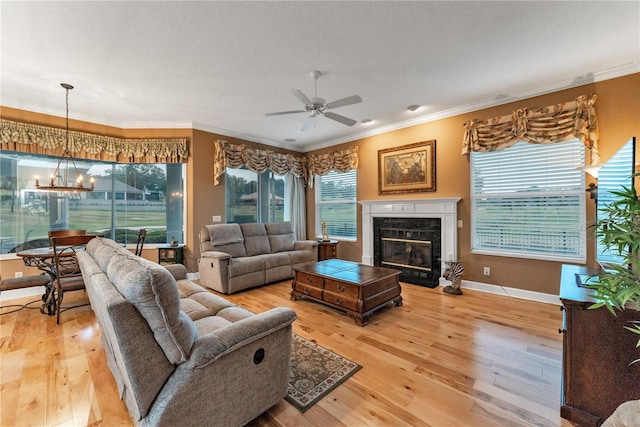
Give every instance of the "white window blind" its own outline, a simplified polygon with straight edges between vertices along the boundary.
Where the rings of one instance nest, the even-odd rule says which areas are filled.
[[[314,178],[316,191],[315,198],[316,212],[315,210],[316,236],[322,237],[321,223],[326,221],[328,234],[330,238],[352,240],[357,238],[356,195],[356,169],[350,171],[341,173],[333,171],[323,176],[317,176]]]
[[[603,214],[601,211],[605,206],[615,201],[617,197],[612,191],[621,191],[623,186],[629,188],[633,186],[632,176],[634,172],[634,160],[635,158],[634,139],[632,138],[611,158],[600,168],[598,175],[598,181],[597,214],[600,218]],[[613,254],[605,249],[598,239],[596,251],[596,260],[603,262],[619,263],[623,260],[619,255]]]
[[[579,262],[584,262],[586,258],[586,237],[584,172],[576,169],[584,164],[585,150],[581,140],[572,140],[567,142],[543,145],[520,142],[504,150],[493,152],[472,152],[471,157],[472,236],[472,252],[526,258]]]

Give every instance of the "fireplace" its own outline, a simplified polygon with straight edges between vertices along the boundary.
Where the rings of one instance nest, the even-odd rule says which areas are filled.
[[[374,235],[374,265],[382,267],[393,268],[401,271],[400,281],[434,288],[439,284],[440,272],[440,264],[438,260],[441,250],[441,227],[439,218],[393,218],[381,217],[373,219]]]
[[[444,262],[458,260],[457,247],[457,227],[462,225],[457,222],[457,204],[461,198],[441,198],[437,199],[425,199],[360,201],[362,208],[362,235],[363,243],[362,263],[401,270],[400,280],[406,283],[413,283],[424,286],[434,287],[445,280],[440,277],[445,268]]]

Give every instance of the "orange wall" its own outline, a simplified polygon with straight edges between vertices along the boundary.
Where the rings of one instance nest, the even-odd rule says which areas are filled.
[[[359,147],[358,189],[357,200],[391,200],[395,199],[462,197],[458,205],[458,218],[463,220],[463,228],[458,229],[458,250],[465,267],[463,279],[502,286],[553,294],[558,294],[561,263],[505,257],[470,254],[470,171],[468,157],[461,154],[464,123],[471,119],[483,119],[506,114],[523,107],[541,107],[575,99],[579,95],[594,93],[598,95],[596,107],[599,123],[601,157],[603,162],[609,158],[627,141],[633,136],[640,137],[640,73],[628,76],[556,92],[549,94],[407,128],[346,143],[339,146],[312,152],[320,153],[355,145]],[[378,150],[427,140],[436,139],[436,192],[392,195],[378,195],[377,181],[378,171]],[[338,257],[361,262],[362,246],[360,216],[357,242],[341,242],[338,246]],[[307,223],[310,237],[314,229],[314,192],[310,189],[307,193],[308,218]],[[588,265],[594,265],[594,240],[588,240]],[[587,200],[587,223],[594,220],[594,204]],[[483,276],[483,266],[491,267],[491,277]]]
[[[469,163],[467,157],[461,155],[463,123],[473,118],[481,119],[510,113],[517,108],[545,106],[571,100],[580,95],[594,93],[598,95],[596,106],[599,121],[601,158],[605,162],[632,136],[640,137],[640,73],[570,89],[407,128],[358,140],[314,152],[319,153],[355,145],[359,146],[359,159],[357,200],[388,200],[404,198],[423,198],[462,197],[458,207],[458,216],[464,223],[458,234],[459,257],[465,262],[465,273],[462,279],[553,294],[558,292],[561,263],[470,254],[470,208]],[[71,120],[71,129],[125,137],[189,137],[191,154],[187,164],[186,234],[188,247],[185,255],[188,269],[197,272],[197,259],[199,255],[198,234],[200,228],[212,222],[212,215],[220,215],[224,222],[224,178],[219,186],[213,186],[213,141],[220,139],[259,148],[269,148],[279,152],[298,153],[198,130],[178,129],[147,129],[125,130]],[[437,140],[436,164],[437,191],[428,193],[410,193],[406,195],[378,195],[377,182],[377,150],[423,141],[431,139]],[[0,107],[0,113],[5,118],[62,127],[65,119]],[[362,251],[360,215],[358,221],[358,240],[354,242],[341,242],[338,246],[338,257],[360,262]],[[13,277],[13,271],[22,271],[26,274],[37,274],[23,266],[20,260],[1,262],[2,276]],[[310,188],[307,192],[307,228],[309,237],[314,237],[314,191]],[[587,201],[587,221],[594,220],[594,205]],[[594,244],[589,240],[588,263],[594,265]],[[491,277],[482,274],[483,265],[491,267]]]

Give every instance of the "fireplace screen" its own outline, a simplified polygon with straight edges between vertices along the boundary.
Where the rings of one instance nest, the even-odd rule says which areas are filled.
[[[394,266],[412,268],[427,271],[431,271],[432,257],[431,242],[411,239],[387,238],[381,238],[382,250],[382,257],[380,262],[382,266]]]
[[[374,218],[374,264],[381,267],[394,268],[401,271],[400,280],[404,282],[431,287],[437,286],[441,272],[441,264],[438,260],[441,250],[441,242],[440,219],[430,218]]]

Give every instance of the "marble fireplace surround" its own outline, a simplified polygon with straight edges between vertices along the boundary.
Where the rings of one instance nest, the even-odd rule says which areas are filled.
[[[362,206],[362,235],[363,241],[362,252],[362,263],[368,265],[374,265],[374,235],[373,218],[439,218],[441,222],[441,250],[440,259],[450,261],[458,259],[457,246],[457,204],[462,198],[427,198],[423,199],[405,199],[362,201],[357,202]],[[441,271],[445,270],[444,262],[441,267]]]

